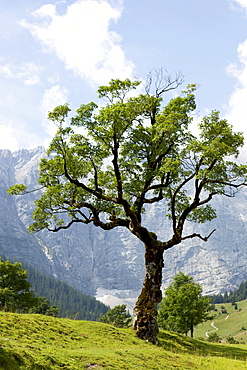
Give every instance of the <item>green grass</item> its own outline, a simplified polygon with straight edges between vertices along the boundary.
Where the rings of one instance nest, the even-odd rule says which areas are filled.
[[[217,310],[215,313],[215,318],[200,325],[195,328],[195,338],[201,337],[205,337],[205,333],[213,329],[210,322],[214,321],[215,326],[219,329],[215,332],[225,341],[227,337],[232,336],[237,340],[242,342],[247,343],[247,300],[243,300],[245,301],[237,302],[238,308],[237,311],[231,303],[217,304],[216,306]],[[220,313],[222,304],[228,312],[226,313]]]
[[[152,370],[189,370],[193,369],[222,370],[241,370],[247,368],[247,346],[241,345],[230,345],[209,343],[189,338],[179,334],[162,331],[159,335],[159,344],[155,345],[139,340],[132,329],[118,329],[106,324],[86,321],[75,321],[67,319],[61,319],[39,315],[29,315],[5,313],[0,312],[0,369],[9,370],[21,370],[25,369],[32,370],[49,370],[62,369],[69,370],[92,369],[112,369],[119,370],[123,369]]]

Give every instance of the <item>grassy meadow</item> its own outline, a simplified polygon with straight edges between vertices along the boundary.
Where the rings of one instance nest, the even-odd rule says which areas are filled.
[[[159,335],[159,345],[153,345],[138,339],[132,329],[118,329],[106,324],[87,321],[77,321],[31,314],[16,314],[0,312],[0,369],[9,370],[48,370],[63,369],[67,370],[94,369],[104,369],[175,370],[205,369],[210,370],[241,370],[247,368],[247,346],[241,345],[216,344],[189,338],[179,334],[161,331]]]
[[[205,334],[209,331],[215,331],[219,336],[224,343],[227,337],[233,336],[235,340],[245,344],[247,344],[247,300],[243,300],[245,301],[237,302],[237,309],[230,303],[216,304],[217,311],[214,312],[215,316],[213,320],[204,323],[197,326],[194,334],[195,338],[201,337],[206,338]],[[212,321],[218,329],[217,332],[211,325]],[[225,313],[221,313],[222,310],[227,312]],[[224,306],[224,309],[221,307]]]

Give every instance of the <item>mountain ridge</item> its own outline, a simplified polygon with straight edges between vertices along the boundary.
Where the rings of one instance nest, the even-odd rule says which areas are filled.
[[[40,158],[45,156],[45,148],[39,147],[31,150],[25,149],[12,153],[8,150],[0,150],[0,199],[2,206],[0,210],[0,252],[23,260],[37,268],[43,273],[54,276],[86,294],[95,295],[102,299],[106,296],[113,296],[133,301],[140,291],[145,271],[144,264],[144,248],[138,239],[122,228],[117,229],[106,232],[91,225],[75,224],[69,229],[53,233],[45,230],[35,234],[28,234],[27,228],[31,221],[31,216],[37,194],[31,193],[24,196],[8,196],[5,191],[11,186],[17,183],[23,183],[32,189],[37,187],[38,165]],[[247,193],[245,189],[236,195],[235,199],[228,199],[224,197],[217,197],[211,204],[216,207],[218,217],[209,223],[197,225],[192,223],[187,223],[186,233],[200,232],[203,236],[209,235],[212,230],[217,228],[206,243],[198,239],[194,239],[180,244],[165,252],[164,256],[165,264],[163,271],[163,285],[164,289],[171,281],[173,276],[179,271],[189,274],[203,286],[204,294],[217,294],[237,288],[241,282],[247,280],[247,254],[245,237],[247,230],[245,206],[247,199]],[[150,230],[156,232],[161,241],[169,237],[170,222],[165,216],[166,209],[163,204],[159,203],[148,207],[144,216],[144,223]]]

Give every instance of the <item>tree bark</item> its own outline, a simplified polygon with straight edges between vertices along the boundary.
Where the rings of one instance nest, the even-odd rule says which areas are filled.
[[[148,341],[155,344],[157,341],[157,335],[159,331],[157,321],[157,313],[158,315],[157,307],[162,299],[161,282],[162,284],[162,269],[164,265],[163,258],[163,254],[164,250],[158,243],[150,246],[146,245],[145,246],[146,251],[145,255],[145,259],[146,273],[142,289],[135,306],[134,311],[134,328],[137,332],[137,336],[141,339]]]
[[[192,324],[190,329],[191,333],[191,338],[193,338],[194,328],[194,326]]]

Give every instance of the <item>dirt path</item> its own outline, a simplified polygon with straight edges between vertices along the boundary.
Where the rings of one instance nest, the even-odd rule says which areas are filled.
[[[215,326],[215,322],[212,322],[211,325],[214,329],[206,332],[205,335],[208,339],[209,335],[209,333],[210,333],[214,332],[218,330],[218,327]]]
[[[210,333],[214,332],[218,330],[218,327],[215,326],[215,322],[212,322],[211,325],[214,329],[206,332],[205,335],[208,339],[209,335],[209,333]],[[227,315],[225,318],[226,321],[230,316],[231,315]]]

